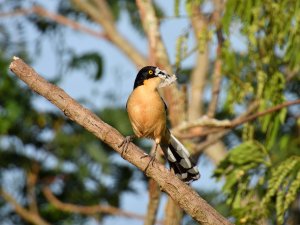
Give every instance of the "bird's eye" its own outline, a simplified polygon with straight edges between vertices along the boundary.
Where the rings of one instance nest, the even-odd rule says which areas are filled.
[[[151,75],[154,73],[152,72],[154,71],[150,70],[147,72]]]

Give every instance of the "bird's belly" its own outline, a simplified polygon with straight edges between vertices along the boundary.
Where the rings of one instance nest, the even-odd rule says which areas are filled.
[[[129,108],[128,112],[133,129],[135,133],[138,137],[146,137],[150,138],[155,139],[160,136],[164,132],[166,125],[166,119],[165,110],[160,108],[161,107],[156,108],[152,106],[143,104],[139,105],[135,105]]]

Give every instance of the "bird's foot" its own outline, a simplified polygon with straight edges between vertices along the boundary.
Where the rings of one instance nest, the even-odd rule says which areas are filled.
[[[129,135],[131,136],[126,136],[124,139],[118,147],[121,148],[122,148],[121,153],[121,157],[123,158],[125,157],[123,157],[126,152],[128,148],[129,143],[130,143],[134,140],[135,136],[136,135]]]
[[[156,144],[154,151],[149,154],[150,158],[151,156],[151,158],[147,166],[144,171],[145,172],[147,171],[150,164],[153,166],[154,166],[154,162],[156,158],[156,155],[158,144]],[[140,158],[144,158],[148,156],[148,155],[145,155]]]

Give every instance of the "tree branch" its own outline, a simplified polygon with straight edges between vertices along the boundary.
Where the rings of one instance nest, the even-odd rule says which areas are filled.
[[[206,123],[208,123],[212,122],[209,120],[206,121],[206,119],[200,118],[199,121],[195,121],[190,124],[189,123],[185,123],[179,126],[186,127],[196,127],[197,122],[199,122],[198,125],[201,129],[193,129],[193,132],[179,134],[181,133],[177,130],[178,128],[175,129],[176,133],[177,134],[179,138],[187,139],[204,136],[214,133],[216,133],[232,129],[247,122],[257,119],[259,117],[264,116],[273,112],[275,112],[281,109],[289,106],[294,105],[300,104],[300,99],[296,99],[298,100],[288,101],[280,104],[263,111],[247,116],[241,116],[234,119],[229,122],[227,120],[221,121],[219,121],[215,119],[211,120],[216,122],[209,124],[213,127],[207,127],[202,125]]]
[[[36,198],[36,183],[38,178],[39,166],[37,163],[33,163],[32,166],[31,170],[27,173],[27,197],[29,205],[29,210],[37,214],[38,214],[38,208]]]
[[[165,218],[163,222],[163,225],[180,225],[182,220],[183,214],[183,212],[181,208],[174,202],[172,198],[168,198],[165,208]]]
[[[101,25],[107,36],[107,38],[123,52],[137,67],[141,67],[147,65],[148,60],[131,44],[118,32],[116,28],[112,17],[110,9],[105,0],[96,0],[98,1],[96,5],[98,7],[93,6],[89,1],[75,0],[71,1],[79,8],[86,13],[96,22]]]
[[[220,91],[221,80],[222,74],[222,68],[221,49],[221,45],[219,42],[217,49],[217,57],[215,62],[214,71],[212,77],[213,80],[212,85],[212,95],[210,103],[208,108],[207,115],[208,117],[213,118],[217,109],[218,100]]]
[[[33,212],[28,210],[20,205],[14,198],[3,190],[0,189],[0,194],[6,202],[7,202],[12,205],[15,211],[20,217],[29,222],[38,225],[51,225],[39,216],[39,214]]]
[[[209,62],[208,49],[208,39],[207,41],[208,33],[207,27],[208,25],[208,21],[203,15],[200,10],[200,5],[197,3],[192,3],[192,16],[190,17],[192,25],[194,30],[195,38],[197,42],[197,46],[198,54],[195,66],[191,74],[191,93],[188,106],[188,120],[191,121],[195,119],[200,117],[203,113],[203,95]]]
[[[78,31],[84,32],[90,35],[101,39],[106,38],[105,34],[103,33],[98,32],[83,25],[62,15],[51,12],[50,12],[44,8],[39,6],[35,6],[29,9],[20,9],[10,12],[4,13],[0,13],[0,17],[17,16],[32,14],[36,14],[42,17],[47,18],[65,26],[66,26]]]
[[[28,9],[17,9],[13,11],[7,12],[2,12],[0,13],[0,17],[5,17],[20,16],[30,14],[34,11],[33,10],[32,8]]]
[[[208,225],[232,224],[221,215],[204,200],[190,187],[181,181],[171,172],[156,160],[151,163],[151,157],[143,157],[146,153],[130,142],[127,151],[122,153],[122,149],[119,147],[124,138],[118,131],[101,120],[94,114],[79,104],[61,89],[48,82],[38,74],[30,67],[20,59],[15,56],[10,65],[10,69],[33,90],[47,99],[59,108],[66,116],[80,125],[100,139],[121,155],[122,154],[123,158],[134,165],[141,170],[144,171],[147,176],[152,178],[160,185],[161,189],[173,198],[173,200],[193,218],[200,223]]]
[[[121,216],[134,219],[143,220],[144,216],[129,212],[123,211],[118,208],[107,205],[107,206],[100,205],[86,206],[81,206],[68,203],[61,202],[58,198],[55,197],[49,187],[44,187],[42,190],[44,195],[49,202],[55,207],[60,210],[66,212],[83,214],[88,215],[92,215],[97,213],[101,213],[119,216]]]
[[[217,109],[218,100],[220,92],[221,81],[222,75],[222,61],[221,54],[223,43],[223,39],[221,22],[222,14],[224,10],[224,1],[222,0],[214,0],[214,7],[215,9],[213,13],[213,23],[215,24],[218,43],[216,51],[216,57],[213,74],[212,77],[213,80],[212,85],[212,97],[208,107],[207,116],[213,118]]]
[[[289,106],[294,105],[300,104],[300,99],[296,99],[298,100],[288,101],[287,101],[283,103],[279,104],[268,109],[254,114],[246,117],[237,118],[232,121],[231,124],[230,128],[233,128],[245,123],[256,119],[259,117],[264,116],[271,113],[275,112]]]
[[[117,31],[113,22],[113,19],[109,8],[103,0],[96,0],[96,4],[101,11],[100,12],[88,2],[84,2],[80,0],[72,0],[75,4],[85,12],[90,15],[93,20],[102,26],[105,32],[103,33],[95,31],[79,23],[61,15],[54,13],[48,11],[42,7],[36,6],[29,9],[21,9],[10,12],[4,13],[0,13],[0,17],[4,17],[21,15],[25,15],[35,13],[40,16],[50,19],[56,22],[72,28],[75,30],[82,31],[91,35],[95,37],[103,39],[104,38],[110,41],[114,44],[128,56],[138,68],[139,67],[147,65],[147,59],[141,54]],[[105,16],[110,15],[107,17]]]
[[[159,205],[161,194],[160,188],[158,184],[152,179],[150,179],[148,183],[149,191],[149,200],[146,218],[145,217],[144,225],[151,225],[155,224],[157,213],[157,212]]]
[[[32,11],[38,15],[52,20],[58,23],[69,27],[75,30],[84,32],[90,35],[101,39],[106,38],[106,35],[103,33],[95,31],[77,22],[59,14],[47,11],[45,8],[37,6],[36,6],[32,8]]]

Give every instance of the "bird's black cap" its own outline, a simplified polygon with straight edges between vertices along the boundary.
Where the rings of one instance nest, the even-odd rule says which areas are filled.
[[[134,89],[138,87],[139,86],[143,85],[145,80],[152,78],[157,77],[156,70],[157,67],[153,66],[146,66],[142,68],[138,73],[135,80],[134,85]]]

